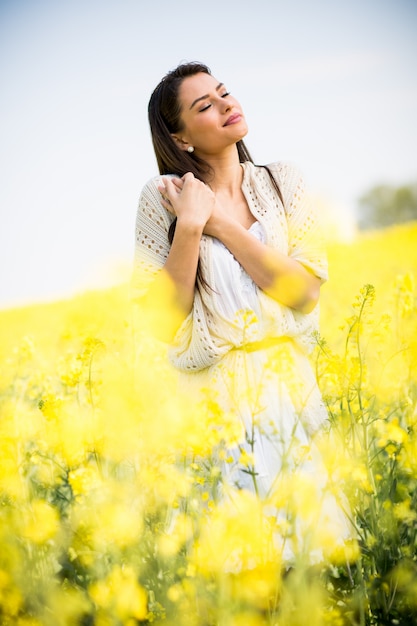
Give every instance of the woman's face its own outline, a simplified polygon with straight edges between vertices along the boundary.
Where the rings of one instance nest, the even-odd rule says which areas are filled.
[[[199,156],[219,154],[226,148],[240,140],[247,134],[248,128],[241,108],[237,100],[230,95],[225,86],[209,74],[199,73],[183,80],[179,92],[179,98],[181,106],[181,118],[183,125],[182,131],[173,134],[184,150],[191,145]]]

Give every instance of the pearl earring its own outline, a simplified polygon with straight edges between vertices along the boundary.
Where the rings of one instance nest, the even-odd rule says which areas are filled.
[[[187,152],[192,153],[194,152],[194,148],[193,146],[189,146],[187,149]]]

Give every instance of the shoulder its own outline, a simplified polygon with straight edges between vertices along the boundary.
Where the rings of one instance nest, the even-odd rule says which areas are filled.
[[[179,176],[173,175],[166,175],[162,176],[160,175],[149,179],[142,189],[139,198],[138,213],[145,212],[148,208],[152,208],[152,211],[157,213],[169,219],[168,222],[172,221],[171,215],[163,206],[161,202],[161,194],[158,188],[162,183],[162,178],[174,178]]]
[[[306,194],[304,178],[299,168],[291,162],[280,161],[266,165],[275,179],[279,187],[284,200],[287,212],[289,212],[294,203],[299,203]]]
[[[298,183],[303,180],[302,174],[299,168],[293,163],[285,161],[278,161],[267,164],[266,168],[267,167],[277,179],[279,183],[280,182],[287,187]]]
[[[167,232],[174,218],[174,216],[161,204],[161,194],[158,188],[161,184],[162,180],[162,176],[156,176],[147,181],[142,189],[140,194],[136,218],[136,228],[142,230],[149,229]]]
[[[140,200],[144,199],[148,199],[155,200],[159,205],[160,201],[160,193],[158,188],[162,183],[162,178],[174,178],[178,176],[171,174],[169,175],[160,175],[153,177],[147,181],[142,190],[140,196]]]
[[[298,167],[293,163],[285,161],[277,161],[264,165],[256,165],[250,162],[243,163],[246,179],[252,182],[257,181],[261,183],[267,182],[269,179],[268,169],[275,179],[281,189],[288,192],[293,190],[298,186],[303,186],[304,184],[303,177]]]

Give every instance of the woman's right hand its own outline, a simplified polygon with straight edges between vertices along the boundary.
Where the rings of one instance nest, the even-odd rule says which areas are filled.
[[[163,185],[157,187],[161,193],[163,206],[177,217],[177,222],[184,226],[194,229],[198,229],[202,232],[213,211],[215,203],[215,196],[212,190],[204,183],[195,177],[192,173],[188,172],[181,178],[162,177]]]

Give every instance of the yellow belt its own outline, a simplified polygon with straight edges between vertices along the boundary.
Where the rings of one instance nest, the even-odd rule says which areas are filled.
[[[247,352],[253,352],[266,349],[291,341],[289,337],[282,336],[284,337],[268,337],[258,341],[245,344],[241,346],[235,346],[232,350],[241,350]]]

